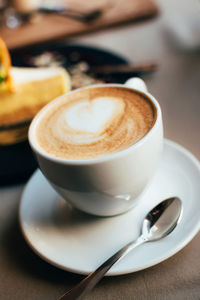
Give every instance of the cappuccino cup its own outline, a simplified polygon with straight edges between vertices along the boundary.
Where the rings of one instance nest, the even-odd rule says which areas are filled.
[[[111,216],[123,213],[134,207],[140,201],[140,197],[150,182],[159,162],[163,144],[163,130],[161,109],[157,101],[147,90],[145,83],[140,78],[131,78],[124,84],[109,84],[95,85],[75,90],[59,97],[49,103],[34,117],[29,129],[29,142],[38,162],[40,169],[49,182],[60,195],[75,207],[87,213],[100,216]]]

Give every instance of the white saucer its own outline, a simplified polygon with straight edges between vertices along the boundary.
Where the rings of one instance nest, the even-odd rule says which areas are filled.
[[[74,209],[55,192],[39,170],[35,172],[26,186],[21,199],[19,215],[22,231],[26,240],[33,250],[41,257],[48,262],[62,269],[73,272],[83,274],[87,274],[98,267],[101,263],[129,241],[135,238],[139,235],[141,222],[148,211],[159,202],[164,199],[175,195],[181,198],[183,203],[183,213],[180,223],[170,235],[159,241],[144,244],[130,253],[122,260],[113,266],[107,275],[119,275],[137,271],[154,265],[168,258],[176,253],[186,245],[197,233],[200,228],[200,203],[199,199],[200,191],[200,164],[189,152],[182,147],[170,141],[165,140],[163,156],[159,168],[148,189],[143,196],[140,204],[132,210],[125,214],[113,217],[95,217],[80,212]]]

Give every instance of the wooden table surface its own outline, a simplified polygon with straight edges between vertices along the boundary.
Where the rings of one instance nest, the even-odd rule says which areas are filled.
[[[199,137],[200,127],[200,103],[199,99],[200,89],[200,52],[185,49],[170,39],[166,29],[173,15],[179,14],[180,0],[158,1],[163,13],[158,19],[135,25],[129,25],[83,36],[78,38],[70,39],[74,42],[100,46],[123,55],[134,62],[141,62],[153,60],[159,63],[159,70],[154,74],[145,78],[149,90],[160,102],[163,114],[165,137],[170,139],[184,146],[200,160],[200,141]],[[24,185],[0,187],[0,270],[0,299],[5,300],[54,300],[65,291],[79,282],[82,276],[62,271],[48,264],[34,254],[24,240],[19,228],[17,212],[22,190]],[[120,299],[129,300],[135,299],[144,300],[175,300],[200,300],[200,238],[198,234],[184,249],[169,259],[148,269],[135,273],[121,276],[104,278],[86,299],[116,300]],[[181,1],[182,7],[186,13],[192,2]]]

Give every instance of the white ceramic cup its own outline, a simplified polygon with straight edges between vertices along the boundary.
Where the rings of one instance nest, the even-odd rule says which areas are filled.
[[[146,86],[142,80],[138,78],[130,78],[124,85],[118,84],[109,84],[97,85],[102,87],[113,86],[118,86],[125,89],[130,88],[139,91],[144,94],[150,99],[154,106],[156,111],[156,119],[152,128],[143,138],[133,145],[119,152],[92,159],[80,160],[69,160],[52,156],[40,150],[34,140],[37,122],[43,115],[44,110],[52,103],[47,104],[36,116],[31,123],[29,131],[29,143],[36,156],[40,168],[44,175],[59,194],[76,208],[88,213],[101,216],[113,216],[125,212],[136,205],[140,198],[140,196],[147,186],[155,171],[158,164],[163,144],[163,130],[161,110],[159,105],[155,98],[147,92]],[[53,101],[59,101],[64,96],[61,96]],[[81,88],[84,89],[92,88],[97,86],[93,86]],[[77,91],[73,91],[69,93],[74,93]]]

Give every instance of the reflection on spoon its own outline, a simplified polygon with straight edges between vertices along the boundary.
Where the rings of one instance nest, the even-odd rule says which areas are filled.
[[[135,240],[130,242],[101,265],[98,269],[91,273],[77,285],[58,299],[59,300],[80,300],[84,298],[100,280],[105,274],[115,263],[123,258],[127,254],[132,250],[138,246],[144,243],[158,240],[166,236],[173,231],[177,224],[180,218],[182,207],[181,200],[176,197],[172,197],[161,202],[148,213],[144,219],[142,224],[141,231],[141,235]]]

